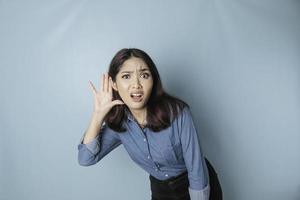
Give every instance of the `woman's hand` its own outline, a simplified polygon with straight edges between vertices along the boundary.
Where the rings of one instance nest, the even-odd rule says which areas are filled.
[[[112,107],[116,105],[120,105],[124,104],[124,102],[120,100],[116,100],[112,101],[112,85],[113,83],[111,77],[109,77],[108,73],[104,73],[106,74],[102,74],[102,85],[99,86],[103,88],[98,91],[97,91],[95,87],[91,81],[89,81],[90,85],[91,88],[94,95],[94,113],[100,114],[103,116],[104,116],[109,112]]]

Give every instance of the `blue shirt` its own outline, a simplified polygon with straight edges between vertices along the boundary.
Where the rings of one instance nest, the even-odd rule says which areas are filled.
[[[100,132],[97,137],[87,144],[82,143],[84,135],[82,137],[78,146],[78,161],[80,165],[87,166],[95,164],[115,148],[122,144],[133,161],[146,171],[157,179],[164,180],[178,175],[187,170],[189,182],[189,193],[192,200],[208,200],[210,189],[208,172],[206,164],[203,156],[198,138],[197,131],[194,124],[189,107],[185,107],[181,113],[174,119],[169,127],[159,132],[153,132],[147,127],[142,129],[138,124],[131,112],[125,109],[128,117],[123,123],[128,131],[119,133],[111,129],[103,122]]]

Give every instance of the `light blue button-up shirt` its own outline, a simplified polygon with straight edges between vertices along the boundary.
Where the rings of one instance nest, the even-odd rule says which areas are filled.
[[[210,191],[209,179],[207,167],[203,156],[198,138],[197,131],[194,124],[190,109],[186,106],[181,113],[172,121],[171,126],[159,132],[153,132],[147,127],[142,129],[138,124],[131,112],[126,109],[127,119],[123,123],[127,130],[126,132],[119,133],[111,129],[103,122],[99,135],[90,142],[86,144],[82,143],[84,135],[82,137],[78,146],[78,161],[80,165],[87,166],[95,164],[115,148],[122,144],[133,161],[150,174],[160,180],[165,180],[182,173],[186,170],[188,171],[189,187],[189,193],[192,200],[208,200]]]

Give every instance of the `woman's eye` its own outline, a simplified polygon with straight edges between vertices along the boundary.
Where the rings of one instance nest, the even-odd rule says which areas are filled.
[[[148,78],[150,75],[147,73],[143,73],[145,74],[142,74],[143,79],[144,78]],[[129,75],[127,74],[125,75],[122,76],[123,79],[125,79],[123,78],[128,79]]]
[[[127,77],[130,75],[123,75],[122,78]],[[126,78],[126,79],[127,79],[128,78]]]
[[[148,79],[149,75],[148,73],[144,73],[143,76],[146,75],[146,79],[147,77]]]

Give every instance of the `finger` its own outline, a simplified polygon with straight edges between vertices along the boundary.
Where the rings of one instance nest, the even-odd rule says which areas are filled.
[[[96,95],[97,91],[95,87],[94,86],[91,81],[89,81],[90,85],[89,83],[91,89],[92,89],[93,94]]]
[[[121,105],[125,104],[123,101],[119,100],[115,100],[111,103],[113,103],[113,105]]]
[[[102,85],[100,85],[101,91],[104,92],[104,81],[105,77],[103,73],[102,74],[102,80],[99,82],[102,82]]]
[[[105,90],[103,91],[108,92],[108,73],[105,73]]]
[[[118,104],[125,104],[123,101],[119,100],[118,99]]]
[[[111,77],[109,77],[109,92],[111,95],[112,91],[112,83],[113,85]]]

